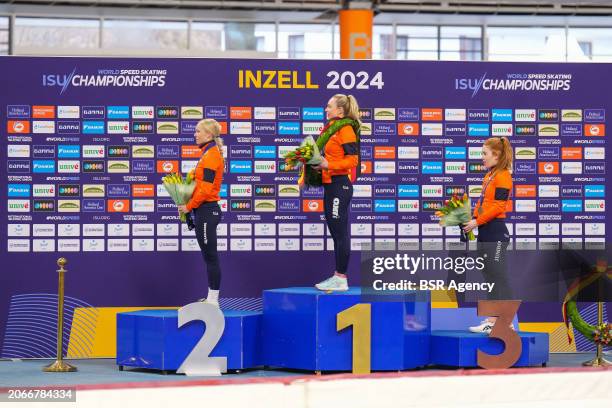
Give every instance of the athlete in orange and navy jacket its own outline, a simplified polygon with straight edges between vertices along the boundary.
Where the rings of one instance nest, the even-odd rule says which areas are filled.
[[[186,205],[188,211],[198,208],[201,204],[209,202],[216,202],[220,199],[219,194],[221,186],[224,169],[224,161],[220,150],[213,139],[201,148],[202,154],[196,168],[192,173],[196,183],[196,187],[190,200]]]
[[[330,137],[324,148],[324,156],[328,163],[328,169],[322,169],[322,179],[324,190],[324,207],[326,222],[334,243],[334,252],[336,268],[336,273],[343,275],[346,274],[350,258],[350,239],[348,231],[348,214],[353,192],[353,188],[350,176],[351,172],[358,164],[358,151],[356,134],[351,126],[347,124]]]
[[[196,183],[196,187],[190,200],[185,206],[187,211],[193,211],[195,216],[195,226],[196,238],[206,265],[209,291],[207,299],[212,299],[213,304],[218,302],[218,293],[221,281],[221,270],[219,262],[217,247],[217,227],[221,219],[221,210],[218,204],[224,166],[223,157],[214,139],[201,146],[202,155],[193,174]]]
[[[352,169],[356,168],[358,164],[357,137],[352,126],[343,126],[340,130],[330,137],[325,146],[324,155],[328,163],[328,169],[322,169],[322,183],[327,184],[332,183],[332,176],[350,175]]]
[[[481,198],[477,203],[473,214],[479,227],[495,219],[505,219],[507,209],[511,204],[509,200],[510,195],[513,185],[511,174],[506,168],[501,170],[491,171],[486,174],[483,180]]]
[[[512,148],[508,139],[504,137],[492,137],[483,144],[483,164],[492,169],[484,176],[481,194],[473,213],[474,219],[466,223],[463,229],[466,233],[478,226],[477,246],[479,255],[484,261],[483,276],[486,282],[493,285],[487,294],[488,300],[512,300],[512,290],[507,275],[506,251],[510,241],[510,235],[505,222],[506,212],[511,208],[510,195],[513,184],[509,169],[512,162]],[[489,317],[476,326],[470,326],[469,331],[477,333],[490,333],[495,321],[495,317]]]

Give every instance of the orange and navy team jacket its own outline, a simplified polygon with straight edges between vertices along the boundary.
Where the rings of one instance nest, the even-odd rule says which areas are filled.
[[[506,217],[506,211],[511,208],[510,195],[513,185],[512,178],[510,173],[507,169],[496,171],[492,180],[488,182],[492,172],[488,172],[483,179],[483,199],[479,200],[474,210],[473,214],[476,219],[479,226],[484,224],[494,219],[498,218],[502,219]],[[482,207],[482,211],[478,210]]]
[[[343,126],[340,130],[330,137],[324,148],[324,155],[328,162],[328,169],[322,170],[322,181],[325,185],[331,183],[331,177],[339,175],[349,175],[352,169],[356,168],[358,164],[357,138],[352,126]]]
[[[198,208],[202,203],[207,202],[219,201],[219,197],[224,169],[224,161],[220,150],[214,141],[212,141],[201,147],[202,155],[196,167],[192,172],[196,183],[196,186],[191,199],[186,205],[188,211]]]

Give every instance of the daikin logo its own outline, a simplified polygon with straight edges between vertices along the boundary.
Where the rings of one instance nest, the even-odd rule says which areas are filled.
[[[395,212],[396,210],[396,204],[395,200],[375,200],[374,203],[374,212]]]
[[[315,107],[304,107],[302,110],[302,119],[307,120],[323,120],[324,118],[324,110],[323,108]]]
[[[489,125],[487,124],[483,124],[478,123],[474,124],[469,124],[468,129],[468,136],[489,136]]]
[[[492,120],[495,121],[512,121],[513,113],[512,114],[512,109],[492,109]]]
[[[445,148],[445,159],[465,159],[466,155],[466,147],[454,147],[448,146],[446,147]]]
[[[278,134],[281,135],[298,135],[300,132],[300,126],[299,122],[279,122],[278,127]]]
[[[127,106],[107,106],[107,117],[110,119],[128,119],[129,117],[129,107]]]
[[[398,197],[418,197],[419,195],[419,186],[417,185],[398,185]]]
[[[31,186],[27,184],[9,184],[8,187],[8,197],[30,197],[31,193]]]

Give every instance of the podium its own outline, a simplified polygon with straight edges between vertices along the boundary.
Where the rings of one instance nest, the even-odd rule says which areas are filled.
[[[116,362],[120,370],[126,367],[130,367],[170,371],[177,370],[204,334],[205,326],[202,321],[193,321],[178,329],[178,310],[143,310],[117,314],[117,349]],[[227,357],[227,368],[234,370],[252,368],[261,365],[261,326],[262,316],[260,312],[223,310],[225,321],[225,330],[221,338],[210,354],[211,357]]]
[[[209,357],[227,357],[227,369],[239,370],[263,366],[305,371],[348,372],[353,370],[354,332],[369,333],[369,368],[374,371],[397,371],[434,365],[454,367],[476,367],[478,350],[493,355],[502,353],[504,346],[501,340],[468,332],[467,327],[480,321],[475,308],[449,309],[431,309],[430,293],[424,291],[403,293],[392,297],[381,295],[372,296],[355,287],[345,292],[325,293],[310,287],[293,287],[263,291],[263,312],[241,311],[222,311],[226,326],[220,339],[212,349]],[[142,310],[117,314],[117,349],[116,364],[121,368],[130,367],[160,370],[164,372],[177,370],[206,332],[204,322],[197,320],[178,328],[178,310]],[[549,356],[549,334],[519,332],[523,351],[514,367],[540,366],[547,363]],[[359,304],[369,304],[369,312],[363,315],[353,314],[349,322],[339,323],[338,315]],[[338,326],[347,327],[337,331]]]
[[[294,287],[281,289],[265,290],[263,294],[263,362],[268,366],[314,371],[350,371],[352,367],[352,328],[336,331],[337,314],[359,303],[367,303],[362,296],[360,288],[351,288],[345,292],[336,292],[328,294],[309,287]],[[425,366],[429,361],[430,323],[430,301],[428,292],[416,292],[405,296],[406,302],[371,302],[371,370],[401,370]]]

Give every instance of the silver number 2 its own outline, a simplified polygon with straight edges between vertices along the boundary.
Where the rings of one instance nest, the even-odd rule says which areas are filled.
[[[206,327],[204,334],[178,369],[176,373],[183,373],[188,376],[202,375],[211,376],[218,376],[227,371],[227,357],[209,357],[210,354],[219,341],[224,331],[225,325],[225,318],[218,306],[201,302],[195,302],[184,306],[178,310],[178,326],[179,328],[192,321],[203,321]]]

